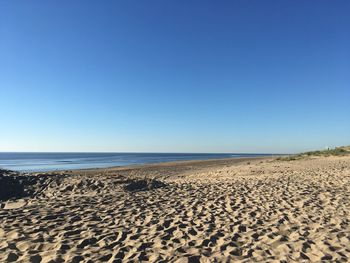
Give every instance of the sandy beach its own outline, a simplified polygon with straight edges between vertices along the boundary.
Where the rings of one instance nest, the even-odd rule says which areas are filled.
[[[0,213],[0,262],[193,262],[348,262],[350,258],[350,156],[336,157],[313,157],[290,161],[262,158],[179,162],[135,167],[121,167],[106,169],[95,169],[24,175],[3,170],[0,178],[3,189]],[[18,187],[17,191],[11,192],[11,187]]]

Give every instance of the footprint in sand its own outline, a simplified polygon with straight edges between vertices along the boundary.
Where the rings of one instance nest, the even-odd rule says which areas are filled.
[[[5,204],[4,209],[8,210],[12,209],[16,209],[21,208],[27,204],[28,203],[24,200],[17,200],[15,201],[9,201]]]

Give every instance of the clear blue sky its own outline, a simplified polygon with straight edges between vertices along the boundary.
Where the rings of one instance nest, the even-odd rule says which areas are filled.
[[[0,151],[140,151],[163,152],[294,152],[350,143],[350,1],[242,1],[152,1],[8,1],[0,2]]]

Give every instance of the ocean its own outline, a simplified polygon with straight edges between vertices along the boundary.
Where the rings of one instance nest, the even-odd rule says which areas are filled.
[[[227,158],[249,157],[268,156],[272,154],[252,154],[226,153],[222,154],[218,153],[49,153],[9,152],[0,152],[0,168],[18,171],[34,172],[43,171],[65,170],[93,168],[103,168],[117,166],[124,166],[146,164],[166,162],[190,160],[201,160]]]

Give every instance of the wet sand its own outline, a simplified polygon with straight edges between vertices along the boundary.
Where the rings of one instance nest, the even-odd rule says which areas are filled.
[[[22,180],[20,195],[0,201],[0,262],[12,261],[35,262],[130,262],[296,262],[304,261],[348,262],[350,258],[350,156],[309,158],[293,161],[280,161],[272,158],[234,159],[183,162],[129,167],[67,171],[34,175],[12,175],[16,182]],[[126,186],[140,179],[156,179],[159,184],[150,184],[150,188],[130,192]]]

